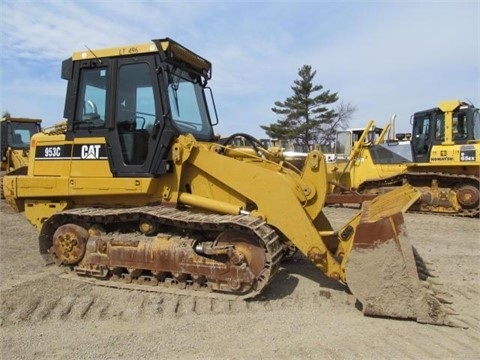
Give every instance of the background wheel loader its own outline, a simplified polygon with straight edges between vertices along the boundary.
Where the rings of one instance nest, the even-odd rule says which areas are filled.
[[[480,110],[472,105],[455,100],[439,102],[439,107],[415,113],[412,117],[413,128],[408,140],[403,133],[395,140],[386,139],[386,134],[389,129],[389,125],[384,129],[375,127],[373,121],[369,122],[364,130],[346,130],[338,133],[336,143],[336,163],[327,165],[331,186],[326,203],[360,203],[407,183],[417,188],[422,194],[419,200],[410,207],[412,211],[463,216],[479,216],[480,184]]]
[[[0,143],[1,165],[0,173],[1,179],[1,183],[3,183],[3,176],[7,173],[15,172],[25,174],[27,165],[30,146],[30,138],[41,129],[41,119],[17,118],[13,118],[9,116],[4,116],[0,121]],[[3,185],[2,187],[1,198],[3,198]]]
[[[280,162],[219,144],[211,126],[216,123],[207,104],[211,94],[207,86],[211,73],[211,63],[167,37],[144,44],[79,52],[62,63],[62,78],[68,81],[64,115],[67,120],[65,133],[39,133],[32,138],[27,175],[5,175],[4,187],[6,200],[17,210],[22,211],[39,232],[39,249],[46,261],[72,270],[72,274],[102,285],[123,287],[140,286],[149,291],[167,288],[202,295],[242,298],[255,297],[266,287],[293,246],[297,248],[327,276],[347,284],[362,304],[364,314],[416,320],[423,323],[452,325],[448,309],[425,280],[428,274],[407,240],[402,213],[419,197],[419,192],[407,185],[365,204],[363,210],[338,230],[333,230],[322,210],[327,192],[326,164],[323,155],[317,151],[310,152],[301,173],[285,167]]]

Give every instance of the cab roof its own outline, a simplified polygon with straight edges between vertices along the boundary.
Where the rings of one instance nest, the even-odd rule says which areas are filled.
[[[159,50],[156,44],[153,41],[151,42],[133,45],[128,45],[108,48],[96,49],[91,50],[87,48],[86,50],[74,52],[72,56],[72,60],[82,60],[99,58],[106,57],[111,57],[131,55],[158,52]],[[161,41],[162,49],[164,52],[168,47],[170,42],[166,41]]]

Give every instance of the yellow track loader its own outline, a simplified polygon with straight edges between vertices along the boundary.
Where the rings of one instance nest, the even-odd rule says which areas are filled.
[[[211,76],[211,63],[173,40],[166,38],[137,45],[77,52],[62,63],[62,78],[68,81],[64,116],[68,120],[64,133],[40,133],[32,138],[27,175],[6,175],[4,185],[6,200],[17,210],[22,211],[39,232],[39,249],[46,261],[72,270],[72,274],[96,283],[122,287],[136,286],[152,291],[166,287],[179,289],[193,294],[235,298],[252,298],[261,293],[275,275],[283,258],[296,247],[325,275],[348,285],[362,304],[364,314],[416,320],[423,323],[452,325],[447,308],[426,283],[426,271],[406,237],[402,213],[419,197],[419,192],[407,185],[365,204],[364,210],[335,232],[322,211],[328,187],[325,158],[318,150],[310,152],[300,173],[255,152],[247,153],[218,143],[212,128],[217,122],[208,82]]]
[[[405,133],[394,139],[385,139],[390,123],[383,130],[375,127],[373,121],[369,122],[363,131],[342,131],[337,134],[336,149],[336,163],[328,165],[329,179],[331,186],[326,203],[359,203],[408,183],[421,191],[421,198],[410,207],[411,211],[462,216],[479,216],[480,184],[480,116],[479,109],[470,104],[463,103],[458,100],[440,101],[439,107],[415,113],[412,117],[413,129],[410,139],[405,140]]]

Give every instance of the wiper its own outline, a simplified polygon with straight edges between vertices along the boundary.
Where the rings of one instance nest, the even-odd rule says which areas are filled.
[[[171,87],[175,105],[176,113],[180,116],[179,102],[178,97],[178,90],[179,86],[180,78],[171,73],[169,73],[169,86]],[[174,80],[176,79],[177,81]]]
[[[173,94],[175,105],[177,115],[180,116],[179,102],[178,99],[178,86],[176,87],[173,86],[173,83],[172,85]]]

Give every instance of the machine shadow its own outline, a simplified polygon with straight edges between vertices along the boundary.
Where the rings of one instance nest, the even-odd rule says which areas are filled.
[[[292,257],[282,262],[279,270],[275,277],[262,293],[249,301],[261,301],[278,300],[286,297],[294,293],[296,288],[298,287],[302,278],[312,281],[318,285],[318,290],[325,292],[326,297],[332,291],[342,293],[346,293],[350,294],[348,287],[337,281],[327,277],[308,260],[304,255],[297,253]]]

